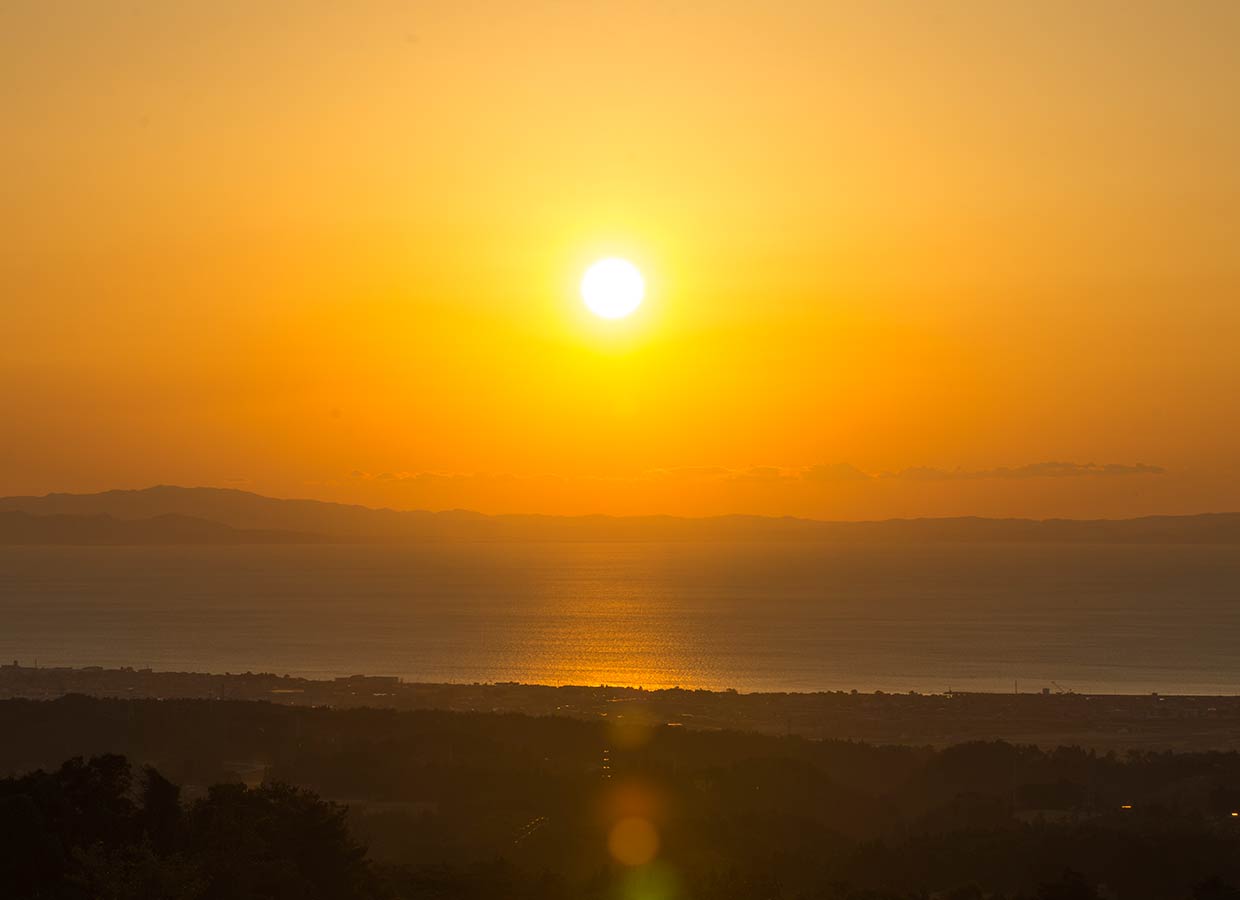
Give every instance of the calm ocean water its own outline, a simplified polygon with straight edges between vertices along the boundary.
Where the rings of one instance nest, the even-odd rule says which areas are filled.
[[[419,681],[493,681],[733,688],[744,690],[1010,690],[1015,679],[1025,691],[1056,683],[1081,692],[1240,693],[1240,548],[1222,546],[934,545],[872,547],[793,544],[558,543],[389,546],[105,548],[0,547],[0,659],[47,665],[128,665],[216,672],[269,671],[319,677],[358,673],[398,675]]]

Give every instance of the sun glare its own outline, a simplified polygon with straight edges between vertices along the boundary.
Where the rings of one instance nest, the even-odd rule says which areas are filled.
[[[631,314],[642,302],[646,287],[640,271],[629,261],[618,258],[608,258],[596,262],[587,269],[581,281],[581,295],[586,306],[598,316],[609,319],[619,319]]]

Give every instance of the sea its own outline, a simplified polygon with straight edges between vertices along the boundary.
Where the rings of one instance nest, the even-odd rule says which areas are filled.
[[[779,691],[1072,691],[1087,693],[1231,694],[1240,692],[1240,547],[1217,545],[1007,544],[832,545],[820,543],[431,543],[402,545],[99,547],[0,547],[0,660],[40,666],[129,666],[167,671],[266,672],[320,678],[357,674],[392,675],[419,682],[518,682]]]

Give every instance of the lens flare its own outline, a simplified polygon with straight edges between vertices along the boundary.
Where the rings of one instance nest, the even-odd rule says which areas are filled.
[[[622,819],[613,826],[608,837],[608,847],[613,858],[624,865],[634,867],[645,865],[653,860],[659,848],[659,836],[654,826],[645,818],[634,816]]]

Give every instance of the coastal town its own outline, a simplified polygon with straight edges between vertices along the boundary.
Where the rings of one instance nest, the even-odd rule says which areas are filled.
[[[407,682],[396,676],[356,675],[320,679],[256,672],[218,674],[156,671],[147,668],[39,667],[14,662],[0,666],[0,699],[47,700],[73,694],[110,698],[255,700],[302,706],[426,709],[570,717],[588,720],[608,719],[630,726],[666,725],[704,730],[731,730],[884,743],[946,745],[966,741],[998,738],[1043,746],[1078,745],[1107,750],[1195,750],[1230,749],[1240,743],[1240,696],[1104,695],[1077,693],[1053,686],[1009,693],[947,692],[938,693],[830,692],[750,693],[673,688],[658,690],[611,686],[551,686],[506,682],[460,684]]]

